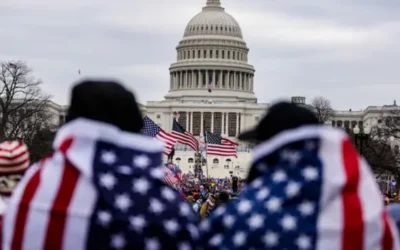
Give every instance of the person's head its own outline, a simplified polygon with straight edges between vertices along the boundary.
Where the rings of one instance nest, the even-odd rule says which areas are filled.
[[[73,87],[71,98],[70,105],[66,119],[67,123],[78,118],[84,118],[101,122],[113,125],[124,131],[136,133],[140,132],[143,126],[143,119],[137,103],[133,93],[127,90],[120,84],[114,81],[98,80],[86,80],[79,83]]]
[[[0,194],[7,196],[11,195],[16,186],[29,166],[30,164],[30,157],[28,149],[26,145],[21,141],[6,141],[0,144]]]
[[[220,204],[224,204],[228,202],[230,199],[230,198],[229,194],[225,191],[221,191],[219,194],[218,199]]]
[[[268,109],[267,113],[261,120],[255,129],[247,131],[239,135],[239,140],[245,141],[249,141],[256,144],[263,142],[268,140],[274,136],[285,130],[293,129],[304,125],[319,124],[319,122],[317,118],[312,111],[305,107],[300,106],[289,102],[280,102],[275,104]]]
[[[194,199],[193,196],[187,196],[186,200],[190,203],[194,203]]]

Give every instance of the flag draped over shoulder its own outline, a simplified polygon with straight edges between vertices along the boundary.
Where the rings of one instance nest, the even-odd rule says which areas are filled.
[[[72,250],[119,249],[194,249],[198,244],[197,217],[189,205],[182,199],[180,195],[163,182],[164,172],[162,168],[162,144],[146,136],[121,131],[113,126],[84,119],[77,119],[65,125],[58,131],[54,144],[54,154],[29,169],[12,196],[3,225],[2,250],[51,249]]]
[[[211,155],[222,156],[232,156],[237,157],[237,152],[236,148],[238,145],[237,143],[230,140],[226,138],[224,138],[219,135],[213,133],[207,132],[206,135],[207,150],[207,154]]]
[[[198,141],[194,136],[194,135],[187,131],[174,119],[172,128],[172,132],[171,134],[176,138],[178,142],[189,146],[195,151],[199,151],[199,145]]]
[[[200,226],[202,241],[206,243],[203,249],[304,249],[327,250],[400,250],[398,231],[390,219],[384,206],[374,177],[367,163],[356,151],[345,132],[337,129],[318,126],[305,126],[300,128],[283,132],[266,142],[255,147],[253,153],[254,160],[249,174],[247,186],[240,196],[238,202],[229,204],[216,210],[213,215]]]
[[[146,115],[143,120],[144,122],[144,126],[142,130],[142,134],[152,137],[164,143],[164,148],[165,146],[164,153],[165,155],[169,155],[171,152],[176,142],[176,138],[162,129],[149,118]]]

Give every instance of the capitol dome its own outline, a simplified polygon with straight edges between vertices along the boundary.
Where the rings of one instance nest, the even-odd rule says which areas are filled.
[[[177,61],[170,66],[170,88],[169,93],[164,97],[168,100],[183,102],[188,102],[210,100],[218,102],[257,102],[254,92],[254,67],[248,63],[248,55],[249,49],[244,41],[242,31],[237,21],[229,14],[225,10],[221,5],[220,0],[207,0],[206,5],[201,12],[194,16],[189,22],[185,29],[183,37],[176,48],[177,52]]]
[[[232,36],[242,38],[242,32],[240,27],[237,21],[229,14],[225,12],[224,8],[222,8],[219,1],[208,0],[206,4],[206,7],[204,7],[202,12],[201,12],[191,19],[187,26],[185,30],[184,37],[200,35],[217,35]]]

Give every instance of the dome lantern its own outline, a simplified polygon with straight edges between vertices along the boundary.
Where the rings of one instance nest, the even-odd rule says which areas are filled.
[[[206,5],[206,7],[221,7],[221,5],[220,0],[207,0]]]

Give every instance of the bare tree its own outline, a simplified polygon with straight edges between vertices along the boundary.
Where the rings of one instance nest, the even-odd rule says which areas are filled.
[[[400,129],[400,109],[395,105],[383,106],[381,117],[377,117],[377,124],[373,126],[368,140],[364,144],[364,149],[362,153],[371,166],[377,177],[382,175],[393,176],[398,184],[400,184],[400,156],[399,151]]]
[[[334,114],[334,110],[332,108],[330,101],[324,97],[318,96],[319,97],[315,97],[312,101],[311,104],[313,107],[316,115],[319,121],[319,122],[324,123],[330,119],[331,119]]]
[[[29,144],[35,136],[36,132],[48,126],[50,115],[47,110],[47,106],[49,102],[49,96],[44,94],[41,89],[41,81],[35,79],[32,75],[31,69],[24,63],[20,61],[12,62],[0,62],[0,141],[14,139],[18,138],[23,140]]]

